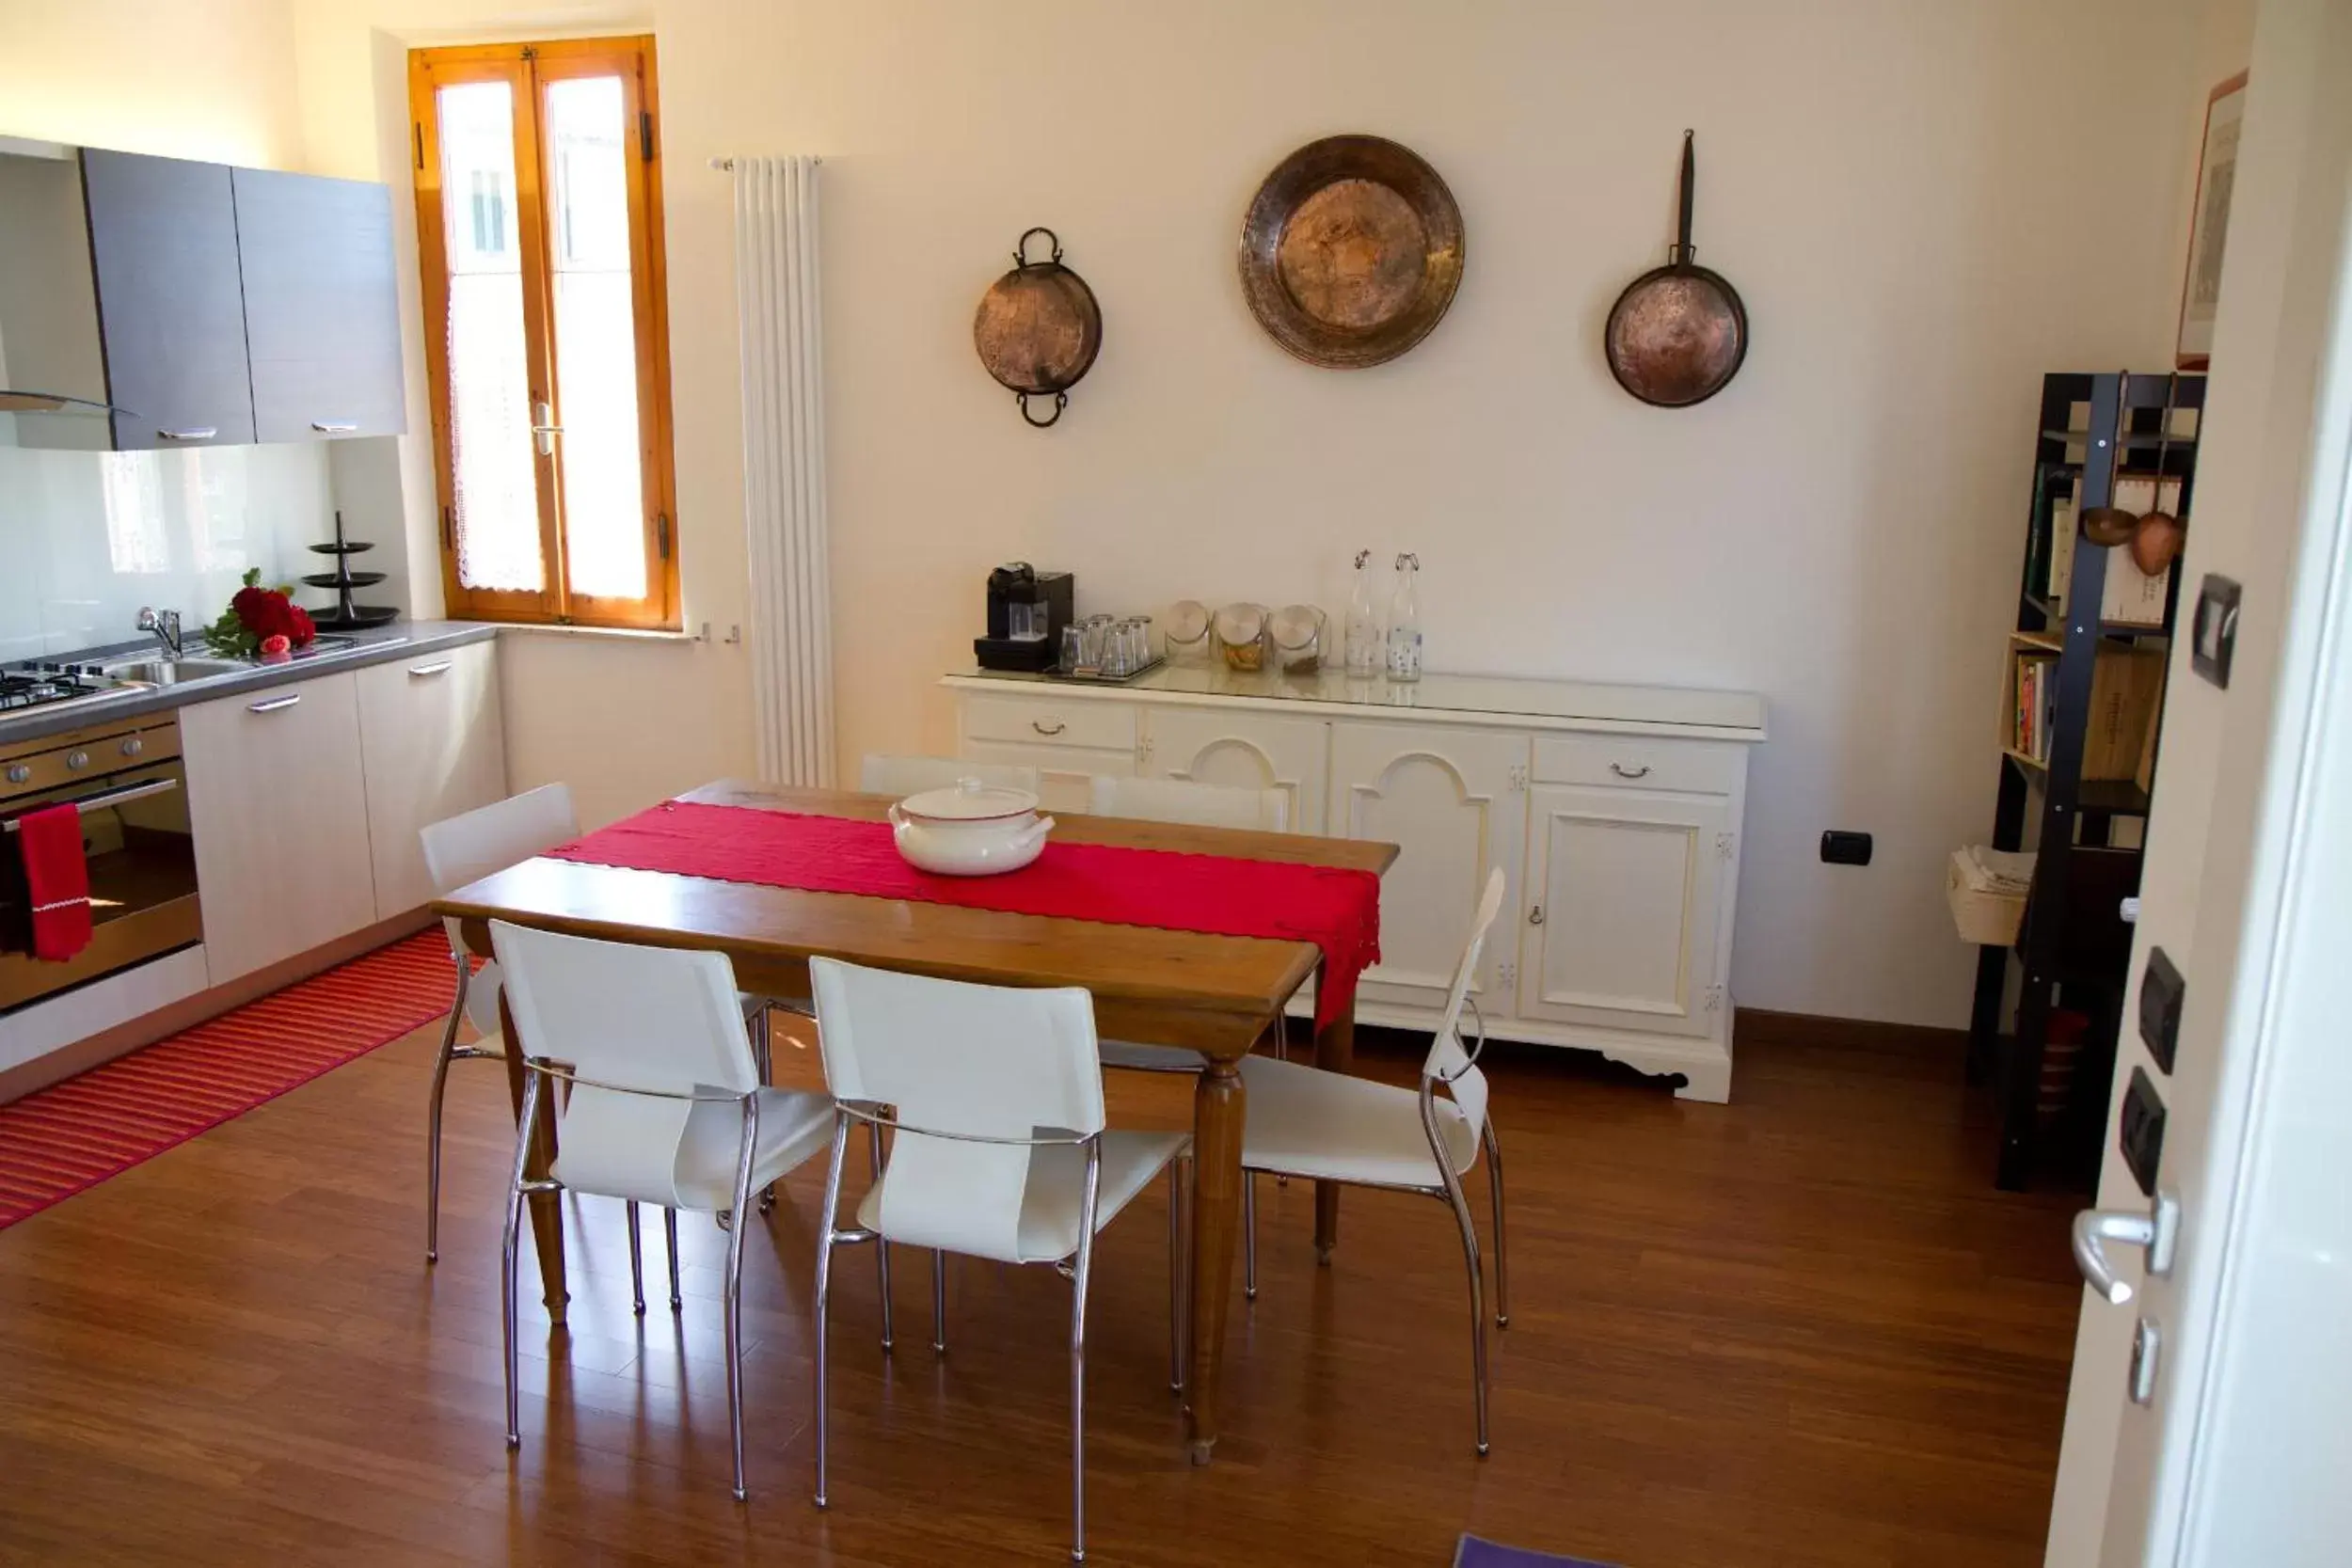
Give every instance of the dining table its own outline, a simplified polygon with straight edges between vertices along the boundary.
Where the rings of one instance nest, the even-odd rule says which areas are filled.
[[[1209,1463],[1219,1433],[1220,1366],[1232,1291],[1232,1262],[1243,1207],[1244,1058],[1280,1029],[1285,1007],[1316,973],[1323,955],[1312,941],[1171,929],[850,893],[814,891],[540,855],[484,878],[434,902],[435,913],[456,920],[471,952],[491,952],[490,922],[614,941],[725,953],[744,991],[785,1000],[809,997],[808,959],[817,957],[977,984],[1087,989],[1102,1037],[1196,1050],[1204,1060],[1193,1097],[1192,1310],[1185,1435],[1194,1463]],[[1399,851],[1388,843],[1057,814],[1055,841],[1183,852],[1385,874]],[[874,821],[886,820],[892,797],[724,780],[675,798],[684,802]],[[562,1325],[567,1299],[561,1206],[552,1191],[531,1194],[529,1212],[549,1319]],[[1324,999],[1312,1058],[1323,1070],[1352,1070],[1354,995]],[[1339,1185],[1317,1183],[1314,1243],[1326,1260],[1339,1235]],[[557,1118],[538,1117],[525,1174],[543,1178],[557,1153]],[[529,1076],[520,1051],[504,1052],[511,1101],[519,1122]],[[505,1039],[516,1038],[501,999]]]

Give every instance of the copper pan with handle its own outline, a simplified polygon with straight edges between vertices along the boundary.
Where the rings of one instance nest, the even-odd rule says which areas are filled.
[[[1738,373],[1748,348],[1748,318],[1739,293],[1720,275],[1695,263],[1692,239],[1695,187],[1694,133],[1685,130],[1680,178],[1678,236],[1666,263],[1640,277],[1620,294],[1608,318],[1604,347],[1612,373],[1627,391],[1643,402],[1661,407],[1688,407],[1714,396]]]

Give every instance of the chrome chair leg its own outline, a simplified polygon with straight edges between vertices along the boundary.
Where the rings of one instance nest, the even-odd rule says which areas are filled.
[[[458,1031],[461,1025],[470,974],[470,964],[453,947],[457,977],[450,1013],[437,1054],[428,1101],[428,1144],[427,1263],[437,1261],[437,1207],[440,1180],[441,1132],[446,1079],[453,1057]]]
[[[763,1006],[757,1012],[750,1029],[751,1040],[759,1084],[772,1086],[772,1028],[770,1009]],[[776,1184],[771,1181],[764,1186],[759,1196],[758,1208],[762,1214],[771,1212],[776,1200]]]
[[[675,1313],[682,1308],[677,1216],[676,1210],[664,1208],[665,1231],[669,1264],[670,1292],[670,1306]]]
[[[642,1245],[640,1234],[640,1205],[634,1199],[625,1202],[632,1284],[632,1306],[634,1315],[643,1317],[646,1310],[643,1287],[642,1265]]]
[[[1086,1309],[1098,1208],[1100,1167],[1100,1139],[1088,1143],[1088,1164],[1081,1210],[1081,1233],[1073,1270],[1071,1338],[1073,1500],[1073,1510],[1072,1561],[1085,1561],[1085,1470],[1084,1464],[1085,1336]]]
[[[1484,1134],[1488,1164],[1488,1179],[1493,1214],[1496,1290],[1496,1327],[1506,1328],[1509,1321],[1507,1285],[1507,1260],[1503,1179],[1499,1140],[1490,1115],[1485,1122]]]
[[[501,1319],[508,1449],[519,1448],[518,1339],[517,1317],[519,1243],[528,1157],[536,1124],[540,1094],[539,1081],[535,1079],[527,1086],[512,1169],[503,1233],[501,1263]]]
[[[1457,1179],[1447,1181],[1446,1192],[1460,1229],[1468,1273],[1470,1303],[1477,1443],[1476,1451],[1483,1458],[1489,1450],[1488,1395],[1489,1390],[1483,1282],[1478,1240],[1470,1209]]]
[[[821,1214],[815,1285],[814,1348],[815,1506],[822,1511],[827,1505],[827,1332],[831,1273],[837,1222],[836,1217],[850,1118],[837,1113]]]
[[[1257,1275],[1257,1227],[1256,1172],[1244,1170],[1245,1286],[1245,1298],[1253,1302],[1258,1293]]]
[[[876,1239],[882,1327],[882,1347],[886,1354],[894,1349],[893,1311],[889,1243]],[[877,1123],[868,1123],[871,1173],[877,1182],[882,1178],[884,1166],[884,1153],[882,1127]]]
[[[932,1344],[935,1354],[944,1355],[946,1349],[945,1325],[946,1314],[946,1275],[944,1250],[932,1249],[931,1260],[933,1328]]]
[[[725,1273],[724,1327],[726,1343],[727,1379],[734,1478],[732,1494],[739,1502],[746,1500],[742,1402],[740,1275],[746,1214],[751,1197],[751,1180],[758,1131],[758,1096],[747,1095],[743,1101],[743,1122],[738,1169],[733,1188],[732,1222],[729,1226]]]

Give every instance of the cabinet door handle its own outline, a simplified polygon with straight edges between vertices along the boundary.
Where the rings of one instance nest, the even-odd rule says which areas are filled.
[[[297,705],[301,700],[299,692],[279,697],[248,704],[248,712],[263,714],[286,709]]]
[[[1528,918],[1531,925],[1539,926],[1545,924],[1545,915],[1543,907],[1539,904],[1532,908]]]
[[[453,669],[453,660],[444,659],[408,667],[408,673],[411,677],[421,678],[440,675]]]
[[[552,406],[547,400],[539,399],[532,404],[534,421],[531,427],[535,440],[538,453],[543,456],[552,455],[554,448],[554,437],[564,433],[563,426],[553,422]]]
[[[358,429],[357,421],[312,420],[310,427],[315,432],[327,435],[350,434]]]
[[[193,427],[185,429],[159,429],[156,434],[162,439],[172,441],[204,441],[214,439],[217,434],[217,427]]]
[[[1613,761],[1610,765],[1611,770],[1619,777],[1631,780],[1645,777],[1652,771],[1650,764],[1629,768],[1623,764]]]
[[[1048,736],[1057,736],[1064,732],[1067,724],[1063,721],[1057,721],[1049,728],[1043,721],[1032,720],[1032,727],[1038,734]]]

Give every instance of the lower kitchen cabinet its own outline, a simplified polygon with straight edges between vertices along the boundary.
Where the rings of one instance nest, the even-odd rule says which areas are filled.
[[[1732,1006],[1727,990],[1748,749],[1766,737],[1763,701],[1747,693],[1435,675],[1405,688],[1327,673],[1305,678],[1166,668],[1121,688],[1095,688],[974,674],[946,677],[959,701],[962,756],[1041,765],[1055,809],[1082,809],[1089,772],[1131,772],[1291,792],[1295,831],[1394,842],[1402,851],[1382,883],[1382,962],[1363,975],[1356,1016],[1368,1023],[1434,1028],[1471,912],[1492,868],[1506,876],[1505,913],[1487,942],[1473,991],[1491,1037],[1597,1051],[1648,1073],[1676,1076],[1680,1096],[1719,1101],[1729,1098]]]
[[[424,826],[504,798],[506,786],[495,641],[485,641],[399,658],[356,671],[362,767],[373,893],[373,918],[386,919],[421,907],[435,895],[418,836]]]
[[[356,672],[347,671],[303,682],[197,704],[181,709],[180,723],[210,983],[217,986],[373,923],[376,909],[363,770]]]

